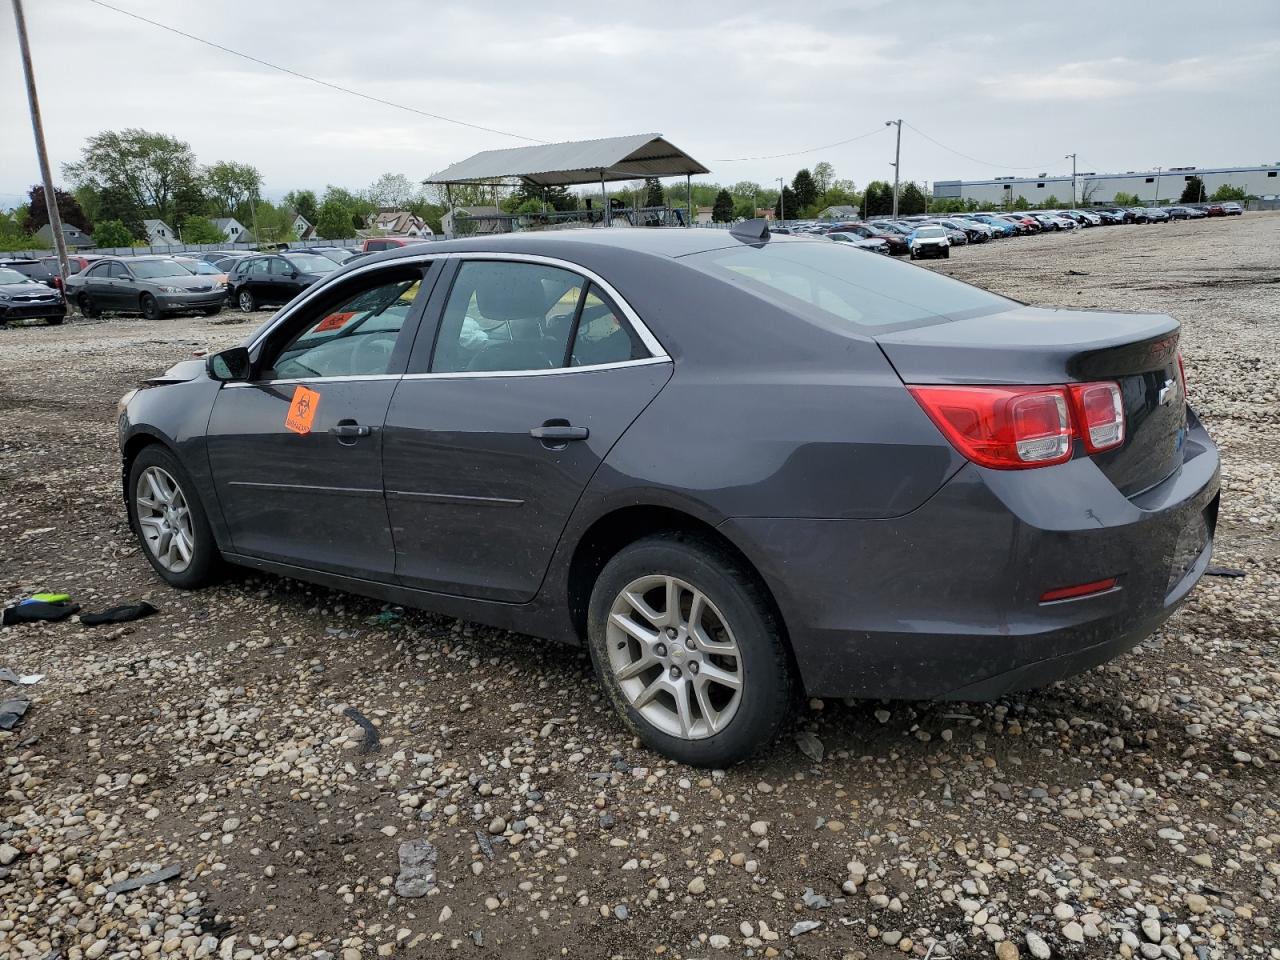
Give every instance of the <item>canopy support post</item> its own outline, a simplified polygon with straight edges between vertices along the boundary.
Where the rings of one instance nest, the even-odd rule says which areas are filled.
[[[453,208],[451,190],[451,184],[445,183],[446,203],[446,215],[451,231],[454,225]],[[449,236],[451,232],[446,232],[446,240]],[[442,228],[444,226],[442,217]]]
[[[691,187],[691,174],[686,173],[687,199],[687,227],[692,227],[693,223],[693,211]]]
[[[609,227],[611,223],[608,193],[605,185],[604,170],[600,169],[600,183],[603,201],[602,226]]]

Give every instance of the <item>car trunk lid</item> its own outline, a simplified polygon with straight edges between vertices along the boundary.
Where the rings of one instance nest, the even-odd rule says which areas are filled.
[[[1100,468],[1125,496],[1134,496],[1166,479],[1180,464],[1186,427],[1185,401],[1178,362],[1179,323],[1164,315],[1019,307],[1006,311],[876,335],[877,342],[906,384],[1011,385],[1114,381],[1121,387],[1126,423],[1124,444],[1093,456]],[[1076,455],[1085,455],[1078,441]]]

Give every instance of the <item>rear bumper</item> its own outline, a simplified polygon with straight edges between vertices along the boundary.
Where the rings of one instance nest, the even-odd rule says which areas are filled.
[[[1208,566],[1218,505],[1219,461],[1216,447],[1192,416],[1181,467],[1163,483],[1132,500],[1123,496],[1087,457],[1042,470],[1002,472],[965,465],[930,501],[906,516],[885,520],[732,519],[721,526],[753,559],[779,602],[805,687],[811,695],[931,699],[989,699],[1070,676],[1119,655],[1147,637],[1177,609]],[[1077,599],[1040,603],[1045,590],[1118,577],[1115,589]]]

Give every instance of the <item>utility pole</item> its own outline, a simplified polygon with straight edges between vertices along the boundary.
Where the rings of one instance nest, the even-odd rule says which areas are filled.
[[[1153,200],[1153,206],[1158,206],[1159,200],[1159,188],[1162,170],[1161,166],[1156,166],[1157,175],[1155,181],[1155,196]]]
[[[902,119],[885,121],[885,125],[896,125],[897,129],[896,134],[895,159],[893,165],[895,172],[892,217],[894,219],[898,218],[899,202],[900,147],[901,141],[901,131]]]
[[[60,267],[61,289],[65,291],[67,278],[70,272],[65,240],[46,148],[42,122],[34,78],[24,14],[20,0],[12,0],[12,3],[24,72],[32,125],[39,165],[44,187],[44,192],[50,227]]]
[[[1064,159],[1072,159],[1072,209],[1076,206],[1077,202],[1076,198],[1077,168],[1077,155],[1074,153],[1069,155],[1065,155]]]
[[[784,185],[784,180],[780,176],[777,180],[779,187],[779,215],[777,219],[781,224],[785,219],[785,210],[783,193]]]

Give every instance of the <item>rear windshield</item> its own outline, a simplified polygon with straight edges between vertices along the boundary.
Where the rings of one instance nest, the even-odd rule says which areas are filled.
[[[829,323],[832,319],[874,328],[909,326],[1008,310],[1014,302],[929,270],[825,242],[797,241],[774,241],[758,246],[741,246],[687,255],[682,261],[731,284],[809,318]]]

